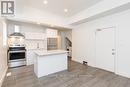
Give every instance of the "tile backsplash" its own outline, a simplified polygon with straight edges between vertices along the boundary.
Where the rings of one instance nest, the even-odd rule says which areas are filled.
[[[43,49],[47,50],[47,40],[25,40],[26,48],[27,49]]]

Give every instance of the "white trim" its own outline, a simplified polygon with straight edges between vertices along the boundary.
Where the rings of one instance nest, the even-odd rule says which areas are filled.
[[[6,46],[7,44],[7,24],[5,20],[3,20],[3,46]]]
[[[77,60],[79,59],[73,59],[72,57],[72,61],[79,62],[77,63],[82,63],[84,62]]]
[[[130,74],[122,72],[116,72],[118,73],[114,73],[120,76],[127,77],[125,78],[130,78]]]
[[[0,78],[0,87],[1,87],[3,82],[6,75],[6,73],[8,68],[7,66],[3,73],[2,78]]]
[[[114,73],[113,71],[114,74],[128,78],[130,78],[130,74],[121,72],[116,72]],[[88,62],[88,66],[97,68],[98,69],[102,69],[100,68],[99,68],[89,63]],[[78,60],[73,59],[71,60],[82,64],[83,63],[78,61]],[[106,69],[106,71],[107,71],[107,70]],[[108,72],[109,72],[109,71],[108,70]]]

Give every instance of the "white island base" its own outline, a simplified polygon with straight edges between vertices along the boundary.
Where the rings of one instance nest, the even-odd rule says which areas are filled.
[[[60,71],[67,70],[68,66],[67,51],[56,50],[54,51],[39,51],[35,52],[36,56],[34,62],[34,71],[36,75],[38,78],[44,76],[55,73]]]

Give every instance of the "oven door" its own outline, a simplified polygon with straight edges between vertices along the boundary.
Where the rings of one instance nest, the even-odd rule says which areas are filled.
[[[9,62],[21,61],[24,60],[22,61],[26,60],[26,51],[24,50],[22,51],[9,51],[8,58],[9,56]]]

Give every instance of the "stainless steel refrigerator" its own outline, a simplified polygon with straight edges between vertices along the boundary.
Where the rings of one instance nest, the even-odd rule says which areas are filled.
[[[57,50],[58,48],[58,39],[56,38],[47,38],[47,50]]]

